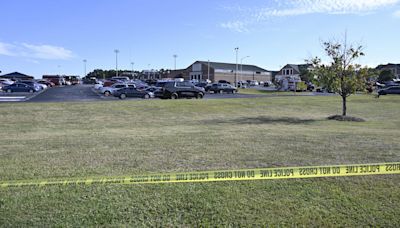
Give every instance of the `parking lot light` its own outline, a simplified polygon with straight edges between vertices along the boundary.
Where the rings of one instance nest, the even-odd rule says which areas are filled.
[[[116,77],[118,77],[118,55],[119,51],[120,50],[116,49],[114,51],[116,55]]]
[[[241,59],[241,64],[240,62],[241,66],[240,81],[244,80],[242,79],[243,71],[243,60],[250,57],[251,56],[246,56],[242,58]]]

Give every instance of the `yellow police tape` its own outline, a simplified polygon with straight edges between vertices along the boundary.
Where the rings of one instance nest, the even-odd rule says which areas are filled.
[[[100,177],[55,179],[39,180],[0,181],[0,188],[20,187],[29,186],[38,187],[60,185],[81,185],[104,184],[139,184],[162,183],[176,183],[199,182],[228,181],[259,180],[281,179],[300,178],[330,177],[347,176],[375,175],[388,174],[400,174],[400,162],[392,163],[361,164],[353,165],[319,166],[296,167],[274,168],[243,169],[237,170],[210,171],[190,172],[168,173],[137,175],[118,177]]]

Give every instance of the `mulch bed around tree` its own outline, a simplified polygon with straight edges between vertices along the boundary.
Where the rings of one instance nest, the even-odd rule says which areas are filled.
[[[343,121],[360,122],[365,122],[365,120],[361,118],[348,116],[336,115],[332,115],[334,116],[330,116],[326,119],[330,120]]]

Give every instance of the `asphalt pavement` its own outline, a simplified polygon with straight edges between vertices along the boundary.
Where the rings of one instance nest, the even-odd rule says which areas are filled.
[[[112,96],[107,97],[101,94],[94,90],[93,85],[76,85],[74,86],[69,86],[50,88],[38,94],[35,94],[32,98],[28,98],[27,102],[83,102],[106,101],[116,101],[120,99]],[[244,98],[272,97],[287,96],[294,96],[292,95],[280,95],[246,94],[242,94],[238,93],[234,94],[221,94],[207,93],[204,97],[204,99],[221,99]],[[323,96],[327,94],[314,93],[302,94],[298,93],[296,96]],[[141,100],[141,98],[126,98],[129,100]]]
[[[58,87],[50,88],[36,96],[28,100],[28,102],[76,102],[97,101],[102,100],[100,96],[92,91],[93,85],[73,85],[75,86],[70,86]]]

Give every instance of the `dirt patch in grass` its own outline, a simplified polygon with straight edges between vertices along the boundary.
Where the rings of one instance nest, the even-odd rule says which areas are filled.
[[[348,116],[338,115],[332,115],[334,116],[330,116],[326,119],[331,120],[341,121],[358,122],[365,122],[365,120],[361,118],[357,117]]]

